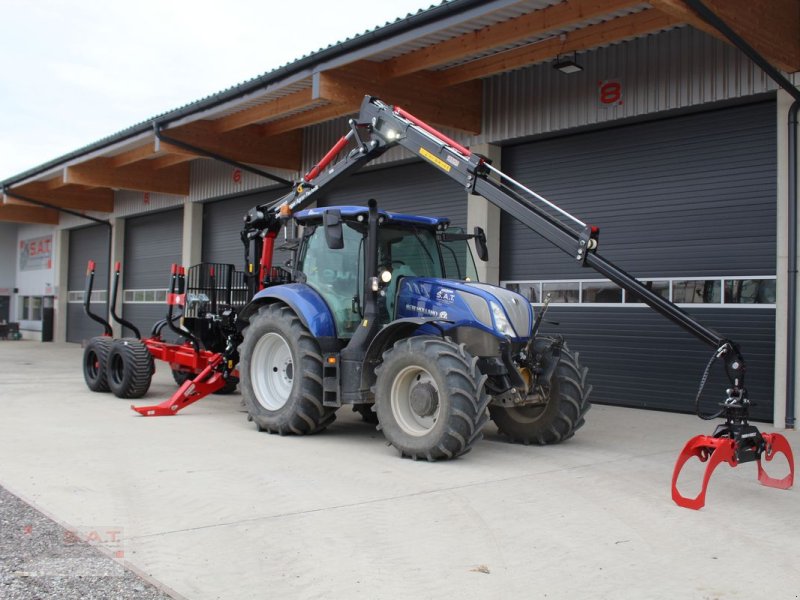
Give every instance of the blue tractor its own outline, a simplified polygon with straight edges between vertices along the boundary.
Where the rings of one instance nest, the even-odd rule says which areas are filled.
[[[295,259],[276,285],[266,285],[238,317],[247,322],[239,348],[241,389],[250,417],[260,429],[279,434],[310,434],[322,430],[334,420],[337,409],[347,403],[382,430],[387,440],[405,456],[430,460],[454,458],[470,450],[490,416],[510,439],[524,443],[549,444],[569,439],[582,424],[589,405],[585,371],[560,337],[538,337],[530,301],[515,292],[478,282],[468,240],[475,239],[479,256],[486,258],[485,237],[480,229],[471,235],[449,228],[449,220],[379,211],[374,200],[366,207],[347,206],[302,210],[291,217],[299,231]]]

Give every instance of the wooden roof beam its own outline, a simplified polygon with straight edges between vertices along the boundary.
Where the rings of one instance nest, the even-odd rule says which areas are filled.
[[[568,0],[563,2],[495,24],[416,50],[383,63],[385,70],[394,78],[445,64],[501,46],[530,38],[543,33],[642,4],[642,0]]]
[[[29,205],[25,205],[5,203],[9,198],[4,194],[4,202],[0,207],[0,221],[9,222],[56,225],[59,221],[59,213],[55,210],[42,208]]]
[[[70,184],[161,193],[184,196],[189,194],[189,164],[177,165],[162,169],[157,169],[147,162],[143,161],[115,169],[108,158],[99,158],[79,165],[66,167],[63,172],[64,182]]]
[[[114,207],[114,194],[112,190],[104,188],[89,189],[71,185],[67,185],[54,190],[49,190],[44,182],[32,182],[9,190],[8,200],[10,204],[25,203],[20,200],[16,200],[13,195],[16,192],[23,196],[59,207],[75,210],[90,210],[100,212],[112,212]]]
[[[241,111],[218,119],[213,121],[217,132],[223,133],[260,122],[269,119],[276,119],[289,113],[309,108],[314,105],[310,88],[291,93],[285,96]]]
[[[789,73],[800,71],[800,3],[795,0],[705,0],[705,5],[769,61],[775,66]],[[709,25],[680,0],[651,0],[650,4],[677,19],[682,20],[694,27],[728,43],[728,39],[715,28]]]
[[[315,75],[313,88],[315,97],[346,106],[357,110],[363,100],[365,89],[388,102],[399,105],[423,119],[436,125],[473,133],[480,133],[482,120],[482,81],[473,81],[450,87],[441,86],[437,75],[430,73],[419,73],[396,79],[387,78],[380,63],[362,61],[334,70],[321,72]]]
[[[436,78],[440,85],[449,86],[528,66],[554,58],[558,55],[581,51],[670,28],[685,23],[681,20],[653,8],[641,12],[617,18],[570,32],[558,38],[549,39],[500,53],[462,65],[438,72]]]
[[[327,121],[335,118],[349,115],[358,112],[360,103],[355,104],[351,103],[333,103],[325,105],[278,120],[268,123],[259,126],[265,136],[275,136]]]
[[[164,130],[164,135],[230,159],[239,162],[292,170],[300,170],[302,155],[302,131],[295,131],[273,136],[266,135],[261,127],[252,125],[233,130],[225,134],[219,134],[213,121],[197,121],[174,129]],[[191,153],[192,151],[171,144],[167,141],[161,141],[158,147],[176,153]],[[202,158],[202,152],[196,155]]]

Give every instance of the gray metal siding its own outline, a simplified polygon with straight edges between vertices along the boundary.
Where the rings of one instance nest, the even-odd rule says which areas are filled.
[[[235,265],[238,271],[243,269],[244,250],[240,237],[244,215],[255,206],[273,201],[283,194],[279,191],[272,191],[263,193],[206,203],[203,207],[203,236],[202,261],[207,262],[226,263]]]
[[[567,307],[550,307],[545,320],[559,324],[544,323],[541,331],[563,335],[572,351],[580,352],[580,362],[589,368],[589,381],[594,387],[590,398],[593,402],[642,408],[692,412],[701,377],[712,352],[710,348],[648,308]],[[754,419],[771,421],[773,400],[775,310],[768,308],[726,309],[725,308],[688,309],[689,314],[715,330],[739,343],[748,366],[746,383],[751,399],[756,403],[750,412]],[[716,364],[705,387],[700,407],[704,413],[716,412],[728,385],[720,363]]]
[[[234,177],[235,166],[208,159],[192,161],[190,168],[190,192],[188,197],[190,201],[202,201],[219,197],[242,193],[261,188],[280,185],[271,180],[248,171],[239,170],[238,177]],[[291,181],[297,179],[297,173],[288,170],[257,167]]]
[[[775,275],[776,186],[775,103],[768,102],[547,140],[505,149],[502,159],[505,171],[579,217],[601,227],[600,253],[635,275],[655,277]],[[710,349],[652,311],[636,307],[582,307],[552,307],[547,318],[560,324],[557,328],[590,369],[595,402],[690,412]],[[759,402],[753,414],[765,420],[772,415],[775,308],[702,307],[689,309],[700,321],[739,343],[748,362],[748,385],[752,398]],[[537,280],[599,277],[592,271],[578,267],[575,261],[505,214],[502,219],[501,279]],[[710,411],[726,387],[718,377],[707,384],[713,400],[706,410]]]
[[[370,198],[377,200],[379,208],[390,211],[429,216],[450,217],[452,225],[465,227],[467,218],[467,195],[464,189],[447,176],[436,171],[435,167],[419,162],[390,167],[353,175],[319,202],[319,206],[341,204],[365,205]]]
[[[67,287],[69,291],[84,291],[86,275],[87,264],[90,259],[96,261],[96,268],[94,284],[94,290],[108,290],[108,228],[100,225],[71,230],[69,234],[68,283]],[[83,313],[83,304],[69,303],[67,307],[67,329],[66,338],[68,342],[80,342],[103,333],[102,327]],[[94,303],[92,308],[100,314],[105,312],[105,304]]]
[[[503,154],[504,171],[586,222],[600,226],[600,253],[633,274],[650,276],[767,275],[775,274],[775,246],[776,192],[775,103],[767,102],[553,139],[507,148]],[[594,273],[584,269],[513,218],[502,215],[501,280],[594,277]]]

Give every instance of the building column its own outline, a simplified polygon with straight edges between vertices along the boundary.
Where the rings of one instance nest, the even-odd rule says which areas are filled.
[[[787,364],[785,359],[788,340],[788,284],[790,275],[788,271],[788,176],[789,172],[788,157],[788,111],[794,100],[786,91],[779,90],[777,94],[777,225],[776,280],[776,309],[774,402],[773,425],[777,428],[784,428],[786,419],[786,388]],[[796,335],[795,376],[795,423],[800,417],[800,360],[800,335]],[[800,302],[797,302],[796,312],[800,316]],[[800,251],[797,258],[800,264]]]
[[[68,281],[69,259],[69,229],[57,229],[54,234],[55,240],[54,285],[55,298],[54,331],[54,343],[66,343],[68,302]]]
[[[203,261],[202,260],[203,204],[198,202],[193,202],[187,197],[184,202],[182,241],[182,264],[188,268]]]
[[[480,281],[491,284],[499,285],[500,269],[500,222],[501,210],[483,197],[468,193],[467,232],[471,233],[474,227],[479,226],[483,228],[486,234],[489,258],[486,262],[481,261],[476,258],[476,267]],[[501,148],[495,145],[487,144],[477,144],[470,147],[471,151],[489,158],[495,168],[501,169]]]
[[[117,217],[110,218],[111,227],[111,249],[109,271],[108,289],[109,307],[111,300],[111,291],[113,286],[114,274],[114,268],[117,262],[121,263],[123,268],[121,272],[116,305],[115,306],[116,314],[122,315],[122,311],[125,268],[124,255],[125,241],[125,227],[126,223],[125,219]],[[113,336],[116,338],[122,337],[122,326],[115,322],[109,313],[106,317],[111,324]]]

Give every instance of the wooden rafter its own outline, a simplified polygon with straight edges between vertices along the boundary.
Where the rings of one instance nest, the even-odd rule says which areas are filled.
[[[774,65],[788,72],[800,71],[800,3],[795,0],[706,0],[705,4],[755,49]],[[653,6],[692,26],[724,41],[729,42],[718,30],[709,25],[680,0],[650,0]]]
[[[292,93],[272,101],[249,108],[221,118],[214,121],[216,132],[223,133],[270,119],[276,119],[293,112],[307,109],[314,105],[310,88]]]
[[[101,188],[91,189],[73,185],[66,185],[54,190],[48,189],[44,182],[33,182],[10,189],[8,197],[9,204],[24,203],[14,198],[15,192],[22,196],[63,208],[78,210],[89,210],[101,212],[112,212],[114,205],[114,194],[112,190]]]
[[[358,111],[358,105],[355,105],[335,103],[321,106],[317,108],[296,114],[289,117],[264,124],[259,126],[265,136],[274,136],[300,129],[304,127],[324,122],[339,117],[348,115]]]
[[[419,49],[383,63],[386,72],[394,78],[445,64],[507,44],[513,43],[586,20],[610,14],[617,11],[641,4],[641,0],[567,0],[567,1],[538,10],[471,32]]]
[[[554,58],[560,54],[576,52],[658,31],[682,24],[681,20],[657,10],[650,9],[641,12],[617,18],[570,32],[558,38],[549,39],[500,53],[437,73],[437,79],[441,85],[448,86],[485,77],[523,67]]]
[[[268,137],[259,125],[251,125],[239,128],[224,134],[219,134],[213,121],[197,121],[177,128],[164,131],[164,135],[230,159],[240,162],[293,170],[300,169],[302,150],[302,132],[296,131]],[[162,141],[158,147],[174,154],[192,154],[190,150]],[[196,156],[204,156],[201,152]]]
[[[117,168],[111,165],[108,158],[98,158],[82,164],[65,168],[63,174],[64,182],[70,184],[117,189],[123,189],[148,192],[157,192],[183,196],[189,194],[189,164],[181,164],[162,169],[155,169],[147,160]]]
[[[431,73],[418,73],[397,79],[388,79],[379,63],[363,61],[332,71],[325,71],[314,76],[314,96],[357,110],[366,92],[379,96],[387,102],[400,105],[421,118],[438,126],[449,127],[471,133],[479,133],[481,126],[482,100],[482,82],[473,81],[451,87],[441,87],[437,76]]]
[[[56,210],[48,209],[27,205],[5,203],[0,206],[0,221],[24,223],[45,224],[58,224],[59,220],[59,215]],[[5,200],[9,196],[5,196]]]

